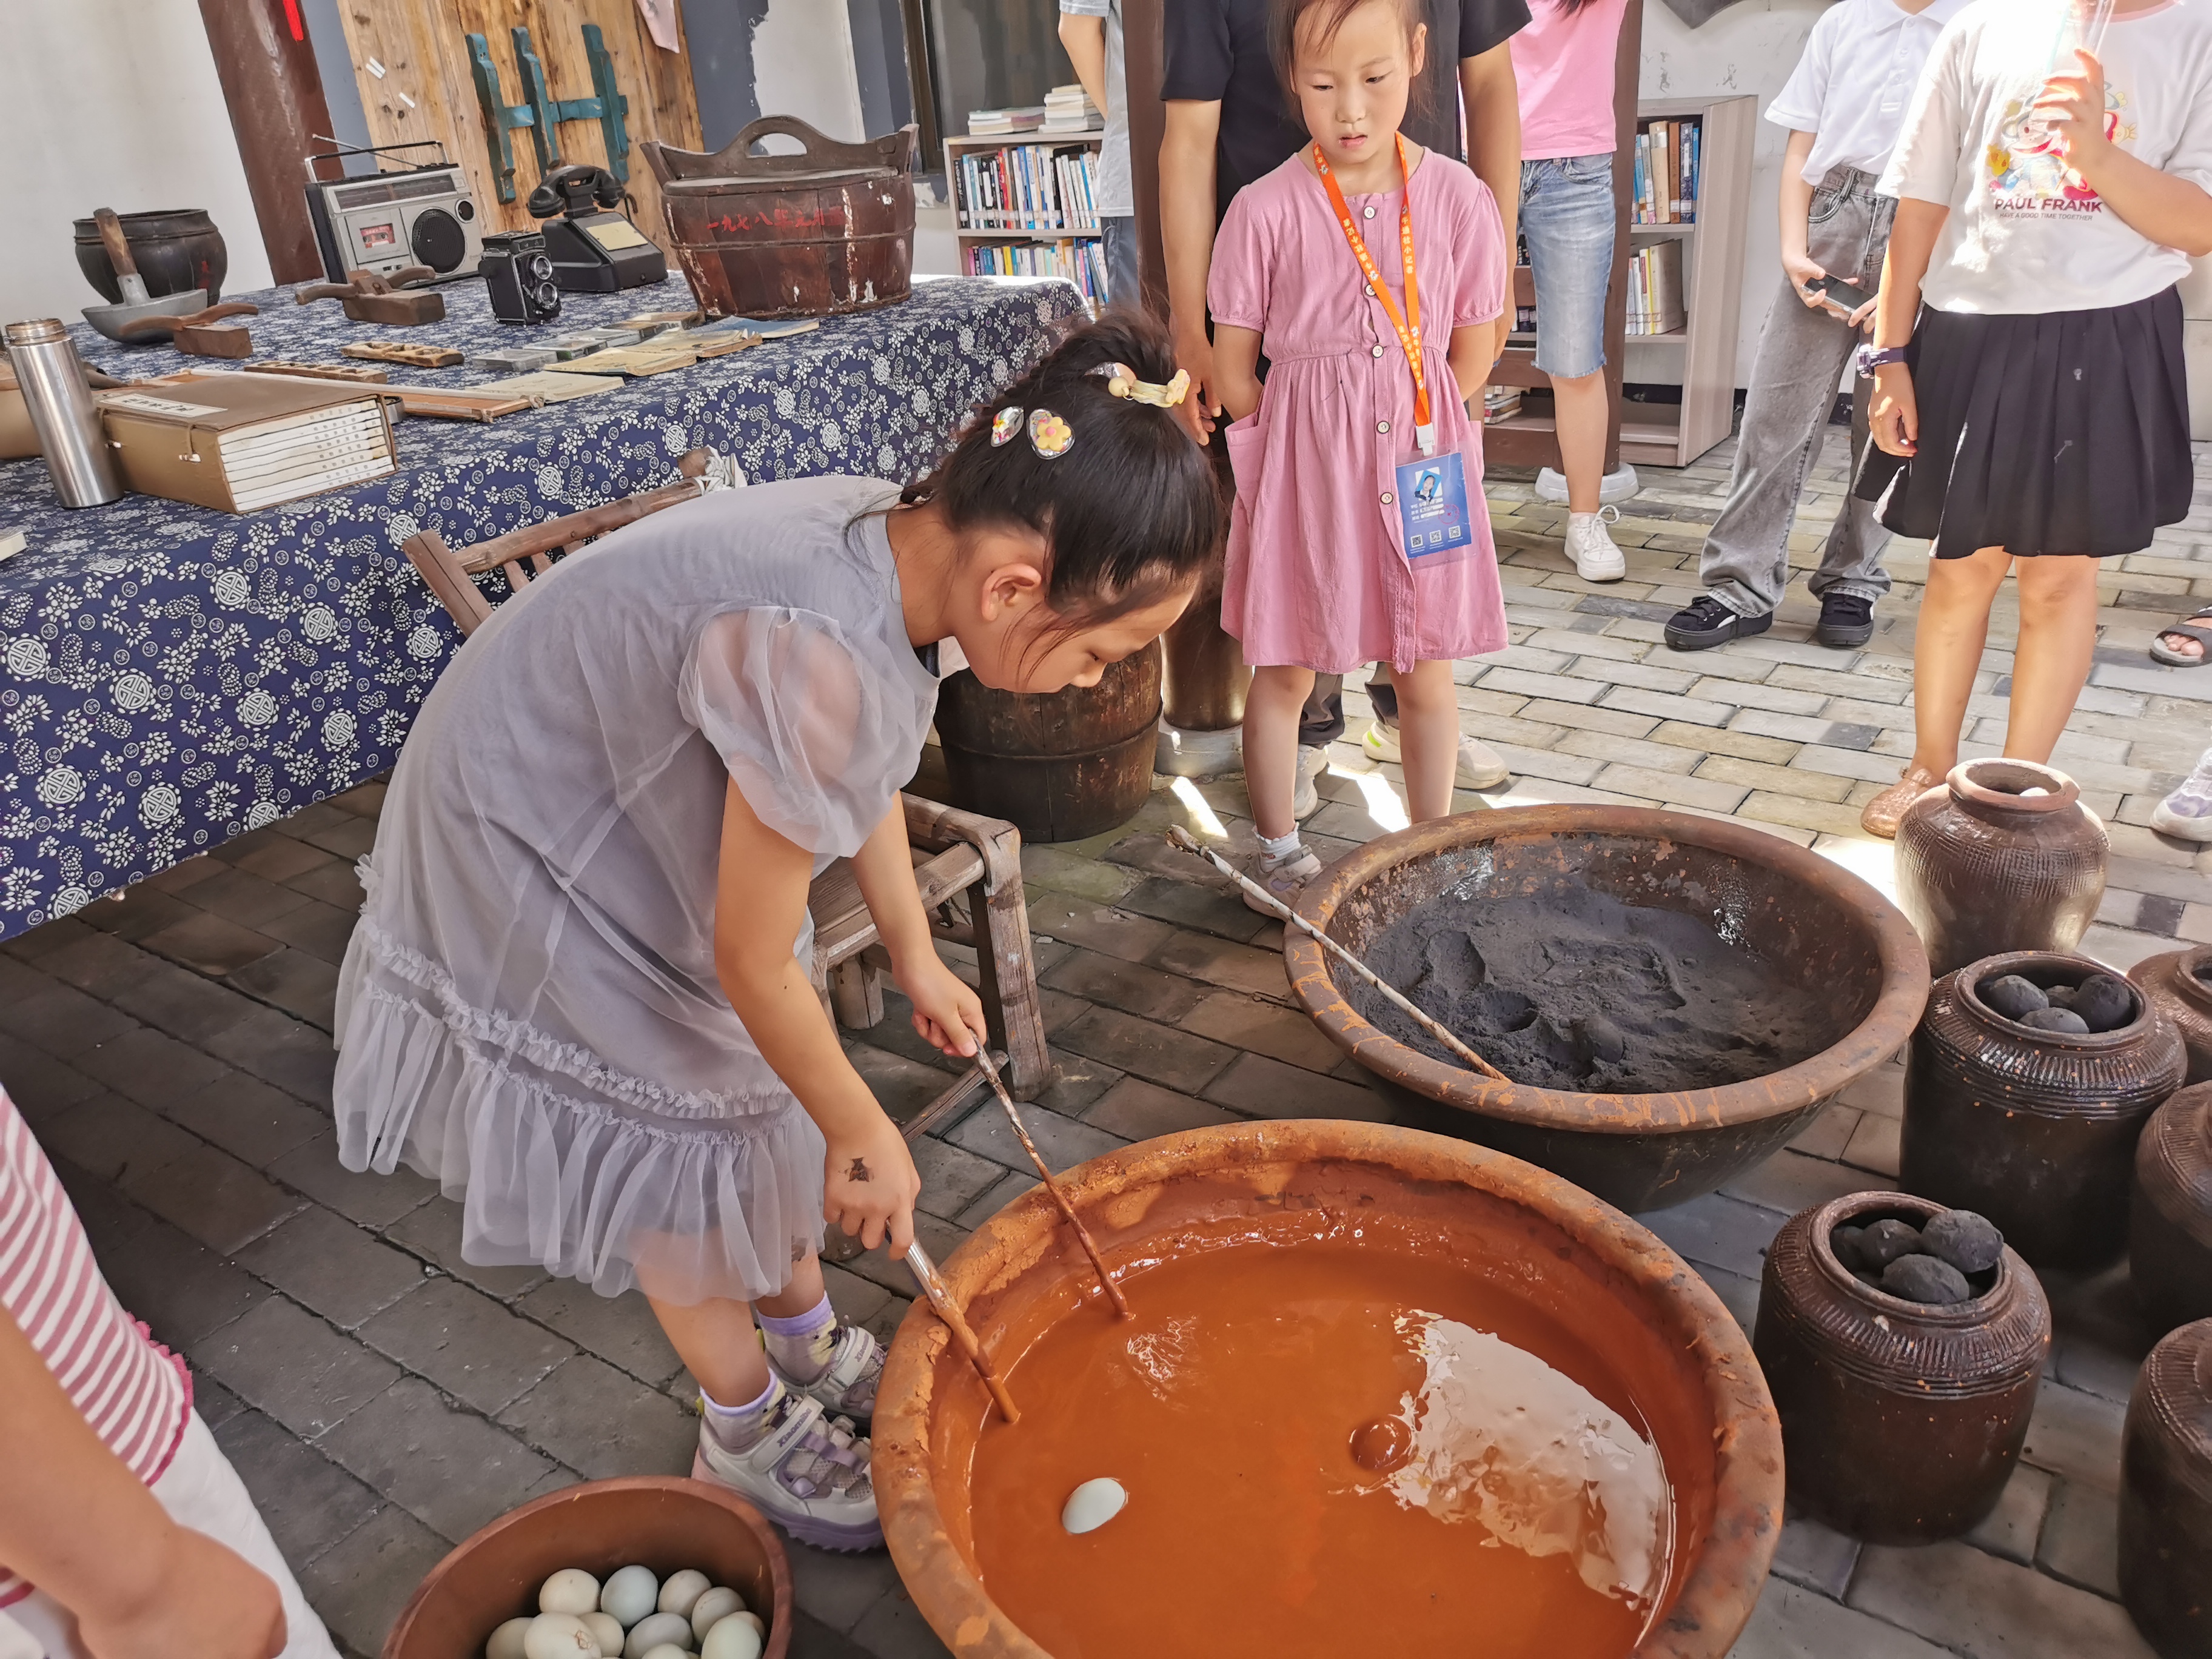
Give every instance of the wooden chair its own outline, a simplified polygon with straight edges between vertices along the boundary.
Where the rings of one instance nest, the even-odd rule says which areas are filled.
[[[1030,1094],[1048,1082],[1051,1066],[1045,1042],[1019,858],[1019,833],[1012,823],[902,794],[918,888],[934,933],[975,948],[978,983],[994,1047],[1003,1051],[1010,1089]],[[474,578],[498,569],[514,591],[550,568],[553,560],[616,528],[722,486],[721,465],[709,451],[695,450],[679,460],[680,483],[525,527],[457,552],[434,531],[423,530],[402,543],[410,561],[466,636],[488,619],[493,610]],[[866,1030],[884,1018],[882,975],[890,964],[848,860],[839,860],[813,882],[808,898],[816,933],[811,976],[835,1018],[849,1030]],[[940,1119],[974,1093],[975,1081],[963,1079],[905,1126],[911,1133]]]

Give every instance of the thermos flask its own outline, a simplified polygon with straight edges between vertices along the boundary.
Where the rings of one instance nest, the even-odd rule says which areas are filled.
[[[69,507],[96,506],[117,500],[124,491],[81,361],[60,320],[51,319],[8,324],[3,332],[6,349],[59,501]]]

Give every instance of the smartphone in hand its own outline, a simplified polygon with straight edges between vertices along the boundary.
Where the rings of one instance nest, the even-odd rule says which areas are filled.
[[[1807,293],[1817,291],[1848,316],[1876,298],[1875,295],[1834,276],[1825,276],[1807,285]]]

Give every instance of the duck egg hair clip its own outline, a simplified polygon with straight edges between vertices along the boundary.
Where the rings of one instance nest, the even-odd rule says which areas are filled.
[[[1073,446],[1074,435],[1072,427],[1064,418],[1048,410],[1039,409],[1030,412],[1027,423],[1028,434],[1033,449],[1040,458],[1049,460],[1065,454]]]
[[[998,412],[992,423],[990,439],[993,447],[1002,447],[1021,434],[1026,411],[1019,406],[1009,405]]]
[[[1126,364],[1108,362],[1087,372],[1107,380],[1109,392],[1114,396],[1163,409],[1170,409],[1182,402],[1191,382],[1188,370],[1178,370],[1172,379],[1164,384],[1140,380]]]

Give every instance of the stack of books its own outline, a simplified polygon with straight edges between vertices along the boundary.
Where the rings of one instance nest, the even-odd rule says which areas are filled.
[[[1103,129],[1103,118],[1080,83],[1053,88],[1047,94],[1044,106],[1045,113],[1042,131],[1049,133],[1071,133]]]
[[[1633,222],[1642,225],[1695,222],[1701,125],[1698,118],[1646,120],[1638,130],[1635,148]]]
[[[971,136],[997,136],[1036,131],[1045,124],[1046,108],[1039,106],[971,111],[969,119],[969,131]]]
[[[969,153],[957,157],[954,185],[957,228],[967,231],[1023,231],[1048,233],[1096,233],[1099,228],[1095,198],[1097,152],[1084,146],[1060,147],[1034,144]]]
[[[1492,383],[1485,387],[1480,416],[1485,425],[1504,422],[1519,412],[1522,398],[1522,388]]]
[[[1632,337],[1680,333],[1686,325],[1682,275],[1682,240],[1668,237],[1638,250],[1630,262],[1628,304],[1625,333]]]
[[[1095,308],[1107,302],[1107,287],[1103,242],[1095,240],[973,246],[966,250],[969,274],[1063,277],[1073,283]]]
[[[389,389],[264,374],[197,374],[95,395],[125,486],[135,491],[240,514],[393,473],[397,466],[390,426],[381,395]]]

